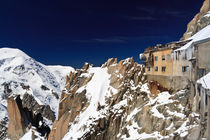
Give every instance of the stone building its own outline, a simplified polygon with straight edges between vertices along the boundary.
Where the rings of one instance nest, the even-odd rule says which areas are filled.
[[[208,73],[208,74],[198,80],[196,84],[196,99],[198,108],[201,115],[201,121],[204,123],[202,124],[207,124],[207,131],[205,132],[210,132],[210,73]],[[210,139],[210,133],[205,134],[207,135],[207,139]]]
[[[185,57],[186,61],[187,62],[184,62],[185,60],[181,62],[182,64],[185,63],[187,67],[188,70],[189,68],[188,74],[187,76],[190,81],[191,93],[192,93],[191,98],[191,100],[196,108],[194,108],[194,110],[198,110],[196,103],[194,103],[198,101],[195,98],[194,100],[196,93],[196,81],[205,75],[210,72],[210,56],[209,58],[210,50],[210,37],[209,37],[194,41],[190,41],[189,43],[182,47],[174,51],[173,54],[174,56],[178,55],[180,57]],[[176,63],[180,63],[178,60]]]
[[[140,58],[145,66],[146,66],[146,70],[145,70],[149,81],[156,81],[160,84],[166,88],[171,89],[183,88],[187,86],[188,84],[188,79],[187,77],[189,72],[187,71],[183,71],[183,67],[190,63],[186,60],[182,61],[182,60],[177,58],[177,61],[174,61],[173,53],[176,49],[180,48],[189,42],[190,41],[181,41],[179,42],[175,42],[169,43],[165,45],[161,45],[159,44],[153,47],[146,48],[143,54],[140,54]],[[188,63],[186,64],[184,64],[184,63]],[[183,65],[182,64],[183,61]]]
[[[188,77],[190,81],[191,95],[189,100],[192,106],[193,111],[195,111],[200,112],[201,116],[202,124],[204,124],[204,127],[208,128],[206,132],[210,132],[210,99],[209,95],[210,95],[209,89],[210,85],[210,25],[209,25],[199,32],[192,37],[190,42],[178,49],[174,50],[173,55],[176,56],[184,57],[188,62],[184,64],[190,63],[188,65],[189,69],[189,73]],[[210,134],[208,134],[208,139],[210,139]],[[207,134],[203,135],[207,137]]]
[[[164,46],[160,45],[153,47],[147,48],[141,56],[141,60],[142,60],[146,67],[146,72],[149,81],[157,81],[161,85],[169,89],[173,89],[177,90],[185,88],[187,85],[190,87],[191,95],[189,99],[191,105],[194,112],[195,111],[200,112],[202,121],[205,122],[208,120],[204,125],[208,128],[206,132],[210,132],[210,93],[209,89],[210,85],[210,74],[206,75],[208,73],[210,73],[210,25],[209,25],[199,32],[192,37],[185,41],[168,44]],[[207,137],[207,134],[204,135]],[[210,136],[207,138],[210,139]]]

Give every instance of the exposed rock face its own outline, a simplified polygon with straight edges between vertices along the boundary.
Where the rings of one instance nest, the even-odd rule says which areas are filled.
[[[210,0],[205,0],[202,7],[201,8],[199,13],[197,14],[196,15],[190,22],[187,26],[187,30],[186,31],[181,39],[182,40],[188,39],[189,38],[199,31],[205,27],[210,24],[210,12],[209,14],[210,6]]]
[[[26,95],[25,93],[22,100],[22,104],[23,108],[27,108],[29,110],[33,112],[36,112],[38,114],[39,112],[42,116],[43,117],[44,117],[52,121],[52,123],[55,119],[55,116],[51,109],[50,110],[50,106],[48,105],[39,105],[32,95],[30,95],[26,93]]]
[[[9,119],[10,117],[9,121],[8,132],[8,137],[13,140],[17,140],[23,136],[25,132],[25,125],[24,118],[21,112],[21,101],[19,97],[18,97],[15,99],[12,97],[7,100],[8,104],[7,109],[8,107]]]
[[[63,138],[68,139],[89,139],[93,140],[109,139],[113,140],[124,139],[137,139],[145,137],[145,139],[189,139],[200,136],[199,115],[191,112],[190,106],[188,106],[189,93],[187,89],[176,93],[171,94],[165,89],[161,87],[156,83],[151,84],[152,86],[151,90],[156,86],[155,94],[150,94],[151,92],[144,73],[144,67],[138,64],[131,58],[117,62],[117,59],[111,57],[100,69],[105,69],[109,76],[109,86],[106,91],[106,95],[100,94],[105,87],[93,87],[96,89],[101,88],[99,94],[105,96],[105,101],[104,105],[100,100],[104,97],[99,97],[97,108],[90,108],[94,97],[89,97],[88,85],[93,82],[95,79],[96,72],[92,72],[92,68],[86,65],[82,69],[68,75],[66,79],[66,87],[62,94],[60,99],[58,120],[54,122],[52,130],[48,138],[51,140],[59,140]],[[83,116],[88,109],[88,116]],[[197,129],[191,129],[195,127]]]
[[[51,110],[49,106],[41,105],[39,105],[36,101],[33,96],[26,93],[23,97],[21,101],[20,96],[12,97],[11,95],[11,97],[7,99],[8,104],[7,109],[8,107],[9,119],[8,134],[8,138],[10,138],[12,140],[20,139],[25,133],[27,130],[31,128],[31,126],[35,127],[37,132],[41,133],[42,136],[48,136],[50,129],[44,121],[43,117],[44,117],[49,120],[54,121],[55,119],[54,113]]]
[[[60,98],[60,101],[58,113],[58,120],[55,121],[53,125],[52,130],[49,136],[49,140],[57,140],[62,139],[64,135],[68,132],[70,122],[74,121],[75,118],[85,106],[88,106],[87,100],[85,95],[86,93],[86,91],[85,90],[80,93],[81,94],[76,94],[76,91],[81,87],[87,84],[91,79],[93,75],[91,75],[88,77],[83,77],[80,75],[85,74],[90,65],[89,64],[85,64],[81,70],[77,70],[76,72],[70,72],[66,79],[66,90],[63,91]]]
[[[85,92],[83,92],[79,94],[72,94],[70,95],[64,92],[63,91],[62,96],[64,98],[60,98],[63,100],[59,105],[59,115],[58,117],[59,119],[55,121],[53,125],[52,130],[49,136],[49,140],[57,140],[62,139],[64,135],[68,132],[69,127],[69,123],[74,121],[75,118],[85,106],[86,105],[87,107],[87,100],[85,96]]]

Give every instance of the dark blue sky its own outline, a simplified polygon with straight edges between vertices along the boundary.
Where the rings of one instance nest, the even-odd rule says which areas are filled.
[[[144,48],[159,43],[165,43],[177,40],[182,36],[186,29],[187,24],[199,10],[203,2],[202,0],[55,0],[5,0],[0,2],[0,46],[3,47],[19,48],[35,59],[45,64],[53,64],[70,65],[74,67],[81,67],[85,61],[97,65],[104,63],[109,57],[117,57],[118,59],[122,59],[133,56],[136,61],[138,61],[138,54],[144,50]]]

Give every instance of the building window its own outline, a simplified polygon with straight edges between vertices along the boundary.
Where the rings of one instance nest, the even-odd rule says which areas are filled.
[[[162,72],[165,72],[166,71],[166,67],[164,65],[162,68]]]
[[[155,69],[155,71],[158,71],[158,66],[156,66]]]
[[[166,60],[165,59],[165,55],[162,55],[162,61]]]
[[[199,96],[200,97],[201,93],[200,95],[201,91],[200,86],[198,86],[198,90]],[[194,96],[195,98],[195,95]]]
[[[199,78],[203,77],[205,74],[205,69],[199,69]]]
[[[177,61],[178,59],[179,61],[179,52],[176,52],[176,57],[175,55]]]
[[[182,72],[186,72],[187,70],[187,66],[182,66]]]
[[[155,56],[155,61],[158,61],[158,56]]]
[[[149,72],[150,71],[150,67],[147,67],[147,71]]]
[[[167,61],[170,61],[171,59],[171,55],[169,54],[168,53],[166,57]]]
[[[187,54],[185,52],[182,56],[183,61],[184,60],[187,60]]]

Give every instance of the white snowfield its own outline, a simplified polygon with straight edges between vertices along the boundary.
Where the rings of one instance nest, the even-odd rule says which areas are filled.
[[[60,96],[61,91],[65,85],[65,77],[70,71],[74,71],[73,67],[53,66],[47,66],[40,63],[36,61],[32,58],[27,55],[19,49],[5,48],[0,48],[0,112],[1,110],[0,116],[0,120],[8,116],[6,108],[7,104],[5,97],[4,90],[4,84],[6,83],[10,84],[10,88],[12,89],[12,94],[16,94],[22,96],[26,93],[33,95],[38,103],[41,104],[49,105],[54,112],[57,113],[58,99],[51,93],[54,92]],[[25,89],[21,86],[28,86],[31,88]],[[46,86],[47,90],[42,89],[41,86]]]

